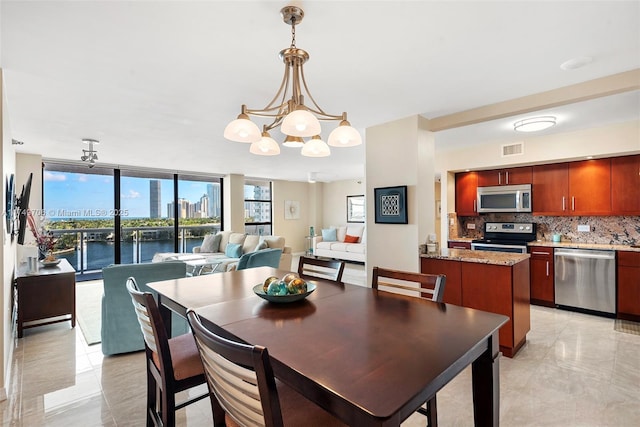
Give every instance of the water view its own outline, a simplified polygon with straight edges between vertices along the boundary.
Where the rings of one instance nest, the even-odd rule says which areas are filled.
[[[57,253],[56,257],[67,259],[70,264],[79,272],[96,271],[114,263],[115,242],[99,241],[89,241],[84,244],[83,256],[79,249]],[[151,262],[154,254],[161,252],[175,252],[173,240],[163,240],[159,241],[121,242],[121,261],[123,264],[147,262]],[[191,253],[193,248],[202,245],[203,238],[186,239],[186,253]]]

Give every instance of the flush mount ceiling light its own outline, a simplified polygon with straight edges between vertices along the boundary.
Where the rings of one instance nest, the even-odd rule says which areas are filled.
[[[93,168],[95,165],[95,163],[98,159],[97,152],[94,148],[94,144],[99,144],[99,140],[90,139],[82,139],[82,142],[88,144],[89,149],[83,149],[83,155],[81,156],[81,160],[89,163],[89,168]]]
[[[514,130],[522,132],[531,132],[540,131],[556,125],[556,117],[552,116],[539,116],[520,120],[514,123]]]
[[[279,155],[279,148],[273,147],[278,144],[269,136],[269,131],[280,126],[280,131],[286,135],[284,147],[302,147],[301,154],[306,156],[321,157],[330,155],[330,149],[320,136],[321,130],[320,121],[339,121],[339,125],[329,134],[328,145],[338,147],[349,147],[361,144],[362,140],[358,131],[349,124],[346,111],[339,115],[332,115],[325,112],[316,102],[310,93],[304,76],[303,65],[309,58],[309,54],[295,45],[295,28],[303,19],[304,13],[301,8],[294,6],[287,6],[281,9],[281,15],[285,23],[291,26],[292,39],[290,47],[280,51],[280,57],[285,65],[285,71],[279,90],[268,105],[261,109],[251,109],[242,104],[240,115],[226,126],[223,137],[232,141],[251,143],[250,153],[261,155]],[[262,133],[256,124],[251,121],[250,116],[271,118],[273,122],[263,125]],[[311,101],[312,105],[305,105],[305,98]],[[305,143],[303,138],[313,138]]]

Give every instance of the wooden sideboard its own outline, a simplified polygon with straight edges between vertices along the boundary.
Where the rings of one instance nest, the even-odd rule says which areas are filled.
[[[17,332],[18,338],[22,338],[24,329],[59,322],[70,320],[71,326],[75,328],[76,316],[75,303],[76,299],[75,284],[75,271],[66,259],[62,259],[58,265],[45,268],[41,266],[36,272],[30,272],[26,264],[21,264],[17,267],[15,282],[15,301],[17,305]]]

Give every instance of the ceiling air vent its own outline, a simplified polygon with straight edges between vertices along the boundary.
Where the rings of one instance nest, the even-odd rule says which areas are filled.
[[[510,144],[506,144],[501,146],[501,151],[502,157],[506,157],[519,155],[523,155],[524,153],[524,142],[517,142],[519,143]]]

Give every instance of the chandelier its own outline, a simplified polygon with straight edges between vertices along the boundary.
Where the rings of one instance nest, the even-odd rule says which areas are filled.
[[[277,155],[281,152],[278,143],[270,136],[269,131],[279,126],[282,133],[286,135],[283,145],[287,147],[302,147],[301,155],[311,157],[323,157],[331,155],[329,146],[338,147],[350,147],[363,143],[360,134],[347,120],[347,112],[337,115],[327,114],[317,103],[311,95],[304,76],[303,65],[309,58],[309,54],[295,45],[295,28],[303,19],[304,13],[301,8],[294,6],[287,6],[281,9],[282,20],[291,27],[291,46],[280,51],[280,57],[285,65],[285,72],[279,89],[269,104],[262,109],[251,109],[242,104],[240,115],[225,127],[224,138],[238,142],[251,143],[250,152],[259,155]],[[320,121],[339,121],[339,125],[329,135],[328,144],[321,139],[321,130]],[[272,118],[273,122],[263,125],[262,131],[250,120],[250,116]],[[312,105],[305,105],[305,99],[310,100]],[[311,138],[306,141],[302,138]]]
[[[95,165],[95,163],[98,159],[97,152],[94,148],[94,144],[99,144],[99,141],[92,139],[88,139],[84,138],[86,139],[82,139],[82,142],[88,144],[89,149],[83,149],[83,155],[81,156],[81,160],[89,163],[89,168],[93,168]]]

